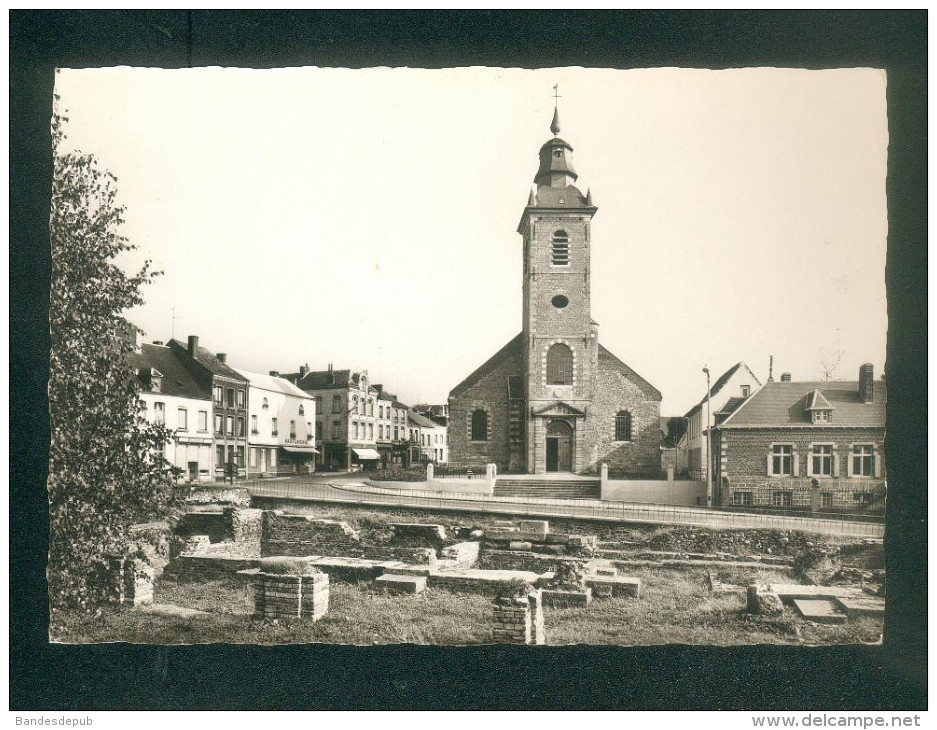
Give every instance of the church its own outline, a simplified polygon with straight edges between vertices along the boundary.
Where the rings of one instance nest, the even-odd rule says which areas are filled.
[[[657,476],[660,470],[660,392],[599,343],[598,325],[591,317],[591,222],[597,211],[588,188],[584,196],[576,186],[577,175],[572,162],[572,146],[559,137],[559,115],[556,109],[550,129],[554,136],[539,149],[539,169],[517,230],[523,240],[523,319],[521,332],[453,389],[449,396],[450,462],[474,466],[493,462],[501,473],[598,473],[601,463],[607,463],[611,474],[626,476]]]

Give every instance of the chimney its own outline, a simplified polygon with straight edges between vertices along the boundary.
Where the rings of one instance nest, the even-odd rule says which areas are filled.
[[[874,397],[874,371],[872,363],[866,363],[860,366],[859,379],[859,395],[863,403],[868,403],[873,401]]]
[[[329,362],[328,367],[326,380],[327,384],[334,384],[334,378],[333,365]]]
[[[789,372],[785,372],[781,374],[780,381],[783,382],[791,382],[791,373]]]
[[[188,353],[190,357],[195,358],[197,354],[198,350],[198,344],[199,340],[198,336],[194,335],[190,335],[188,338]]]
[[[217,352],[216,357],[221,364],[226,364],[226,353],[218,353]]]
[[[275,377],[279,377],[280,374],[279,371],[274,370],[270,370],[269,373],[269,375]]]
[[[154,340],[153,339],[152,344],[158,346],[163,346],[164,344],[164,342],[159,340]]]
[[[301,365],[299,368],[299,374],[300,378],[304,377],[309,371],[309,367],[307,362],[305,365]]]
[[[769,358],[769,371],[767,381],[772,383],[774,379],[773,376],[773,354]]]

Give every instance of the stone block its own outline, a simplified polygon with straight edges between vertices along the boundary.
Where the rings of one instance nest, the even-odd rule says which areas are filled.
[[[831,600],[793,599],[793,603],[798,612],[805,618],[813,622],[827,624],[841,624],[846,622],[846,615],[840,612],[836,604]]]
[[[515,522],[518,531],[539,535],[542,538],[548,534],[549,530],[549,525],[548,521],[542,520],[519,520]]]
[[[566,546],[561,544],[543,544],[537,546],[538,551],[555,555],[560,555],[565,553]]]
[[[572,547],[581,548],[590,548],[593,550],[597,549],[597,536],[593,535],[576,535],[570,534],[568,537],[568,545]]]
[[[448,561],[454,561],[450,567],[472,567],[477,561],[479,556],[480,542],[472,541],[451,545],[442,549],[441,554],[442,559]]]
[[[508,545],[508,549],[512,551],[530,551],[533,546],[531,542],[523,541],[511,541]]]
[[[856,596],[854,597],[837,597],[836,602],[846,613],[847,617],[851,619],[858,618],[865,616],[871,616],[880,618],[884,617],[885,611],[885,602],[883,598],[872,596]]]
[[[641,581],[639,578],[619,576],[610,577],[594,575],[586,577],[585,581],[587,588],[591,588],[594,596],[598,597],[619,598],[640,598]]]
[[[562,608],[575,607],[584,607],[590,604],[592,599],[592,589],[588,587],[581,591],[564,590],[552,588],[545,588],[541,589],[543,605],[549,607],[558,607]]]
[[[784,611],[784,607],[778,594],[770,590],[770,586],[755,584],[750,584],[747,589],[747,611],[754,614],[772,616],[781,615]]]
[[[391,523],[389,526],[394,533],[394,540],[410,540],[421,541],[427,544],[434,545],[447,539],[446,529],[443,525],[437,524],[409,523]]]
[[[287,575],[273,574],[257,571],[253,576],[254,602],[255,615],[270,619],[295,618],[306,618],[316,622],[327,613],[329,600],[329,578],[327,574],[315,573],[303,575]]]
[[[396,593],[415,594],[422,593],[425,589],[427,580],[426,576],[384,574],[375,579],[375,585],[381,588],[388,593]]]

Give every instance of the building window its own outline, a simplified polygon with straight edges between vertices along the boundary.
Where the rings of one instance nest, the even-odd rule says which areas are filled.
[[[321,412],[323,411],[322,400],[322,396],[315,396],[315,405],[317,412]]]
[[[223,416],[219,415],[215,415],[214,420],[214,427],[215,433],[219,435],[223,433]]]
[[[832,414],[831,410],[822,409],[824,410],[813,410],[813,423],[817,424],[820,423],[828,423],[832,422]]]
[[[352,425],[353,438],[358,441],[359,435],[359,425],[357,421],[355,421]]]
[[[332,404],[332,413],[341,413],[342,400],[340,395],[333,395]]]
[[[871,492],[853,492],[853,500],[861,505],[867,505],[871,503],[873,496]]]
[[[278,435],[278,418],[271,418],[271,435],[275,437]]]
[[[246,437],[245,427],[246,425],[244,417],[238,417],[237,420],[238,432],[238,436],[242,437]]]
[[[217,405],[223,405],[223,388],[220,386],[214,386],[213,390],[214,402]]]
[[[187,409],[182,407],[177,409],[177,426],[179,430],[183,431],[187,431]]]
[[[750,385],[742,385],[741,388],[741,393],[742,397],[748,397],[750,394]]]
[[[264,396],[262,403],[262,408],[263,410],[267,410],[269,406],[268,403],[268,399]]]
[[[225,449],[223,445],[217,445],[216,448],[216,462],[215,467],[219,469],[223,469],[225,462]]]
[[[488,441],[488,415],[485,410],[480,409],[473,412],[471,419],[471,441]]]
[[[341,420],[333,420],[331,432],[333,440],[341,440],[342,436]]]
[[[226,419],[226,433],[229,437],[234,435],[234,417],[228,416]]]
[[[773,445],[771,455],[771,475],[776,476],[789,476],[793,474],[793,447],[790,445]]]
[[[874,449],[872,445],[868,444],[853,445],[852,452],[852,476],[861,477],[872,477],[874,474]]]
[[[258,419],[257,415],[251,415],[250,419],[251,419],[251,434],[259,434],[258,423]]]
[[[833,496],[831,492],[821,492],[820,496],[821,500],[821,508],[831,508],[833,505]]]
[[[399,440],[399,428],[398,426],[394,426],[393,431],[393,438],[394,442]]]
[[[228,388],[226,391],[226,399],[228,407],[235,407],[235,390],[232,388]]]
[[[555,308],[560,309],[567,307],[569,303],[569,299],[565,295],[559,294],[551,298],[551,303]]]
[[[246,391],[242,389],[238,389],[237,394],[237,408],[244,408],[246,403]]]
[[[357,396],[353,396],[352,412],[356,414],[359,413],[359,407],[358,398]]]
[[[165,408],[164,403],[160,402],[154,402],[154,422],[161,425],[165,425]]]
[[[556,343],[550,347],[547,353],[547,384],[570,385],[573,383],[573,355],[571,349],[566,345],[562,343]]]
[[[732,501],[733,505],[742,506],[749,506],[753,505],[753,492],[749,491],[737,491],[732,493]]]
[[[303,404],[300,404],[298,410],[298,415],[304,415],[304,408]]]
[[[832,476],[833,470],[833,449],[832,445],[813,445],[811,456],[812,476]]]
[[[207,432],[208,428],[208,415],[207,411],[198,411],[198,430],[201,432]]]
[[[258,462],[258,453],[259,449],[255,448],[251,448],[249,451],[249,466],[253,468],[257,468]]]
[[[373,406],[373,401],[372,399],[368,399],[367,404],[367,414],[368,416],[372,416],[374,415]]]
[[[555,266],[565,266],[569,265],[569,241],[567,233],[561,230],[554,233],[552,241],[552,264]]]
[[[374,439],[374,430],[373,428],[374,424],[372,423],[368,423],[368,437],[369,441]]]
[[[240,467],[244,467],[245,459],[245,446],[237,446],[237,465]]]
[[[290,439],[296,439],[296,424],[295,420],[290,420],[290,427],[289,431],[290,435]]]
[[[778,507],[787,507],[792,506],[792,492],[788,491],[773,491],[771,497],[771,505]]]
[[[632,441],[632,417],[630,412],[624,410],[618,412],[615,418],[615,441],[624,442]]]

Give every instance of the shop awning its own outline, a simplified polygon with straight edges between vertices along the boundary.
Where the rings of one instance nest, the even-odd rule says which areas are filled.
[[[314,455],[320,453],[315,447],[309,446],[287,445],[281,445],[280,448],[289,453]]]
[[[381,455],[374,449],[366,448],[362,448],[360,449],[352,449],[355,455],[362,460],[379,460]]]

